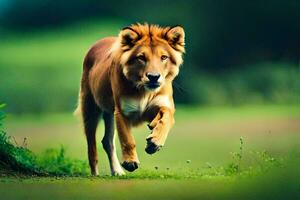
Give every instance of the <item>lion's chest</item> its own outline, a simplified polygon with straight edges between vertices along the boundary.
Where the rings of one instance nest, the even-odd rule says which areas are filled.
[[[154,106],[159,106],[159,107],[163,106],[170,107],[170,103],[169,99],[166,96],[160,95],[155,97],[147,96],[146,96],[142,98],[137,98],[123,97],[121,100],[121,110],[124,115],[128,117],[137,119],[138,118],[145,112]]]
[[[121,108],[122,112],[125,116],[130,117],[136,118],[142,115],[145,111],[147,107],[149,100],[146,98],[137,99],[135,98],[122,98],[121,101]]]

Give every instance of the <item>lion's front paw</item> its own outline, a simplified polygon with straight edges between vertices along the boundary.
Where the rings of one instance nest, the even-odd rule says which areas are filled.
[[[148,154],[152,154],[160,150],[162,146],[162,145],[157,144],[154,140],[153,142],[153,138],[151,137],[146,139],[147,141],[147,142],[145,150]]]
[[[138,168],[138,162],[134,161],[125,161],[121,164],[123,168],[130,172],[132,172]]]

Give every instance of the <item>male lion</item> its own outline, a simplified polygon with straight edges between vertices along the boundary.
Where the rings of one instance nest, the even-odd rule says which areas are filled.
[[[107,154],[109,161],[112,175],[123,175],[124,172],[121,166],[131,172],[138,168],[139,161],[137,155],[135,141],[131,132],[131,127],[139,124],[145,121],[149,122],[148,127],[152,130],[151,134],[147,137],[147,144],[145,150],[148,154],[152,154],[159,150],[164,144],[169,131],[174,123],[173,115],[175,111],[173,99],[172,82],[179,72],[179,66],[183,63],[182,56],[185,50],[184,45],[184,31],[182,27],[178,26],[162,28],[156,25],[140,24],[134,24],[121,30],[118,37],[109,37],[99,40],[88,52],[84,59],[80,93],[80,108],[83,119],[85,132],[87,140],[89,163],[92,175],[98,175],[97,163],[98,161],[95,135],[99,118],[103,117],[105,125],[105,133],[102,141],[103,147]],[[114,138],[114,122],[115,120],[121,146],[122,154],[122,164],[120,165],[116,154]]]

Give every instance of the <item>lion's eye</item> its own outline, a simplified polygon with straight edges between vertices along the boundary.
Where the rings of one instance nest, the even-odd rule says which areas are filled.
[[[162,61],[164,61],[168,59],[168,56],[164,55],[162,55],[161,58]]]
[[[145,55],[138,55],[136,58],[141,61],[146,62],[146,58]]]

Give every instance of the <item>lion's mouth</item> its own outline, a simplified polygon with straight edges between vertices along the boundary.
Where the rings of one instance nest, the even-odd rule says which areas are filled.
[[[153,83],[154,82],[150,82],[146,84],[145,87],[150,90],[154,90],[160,87],[161,84],[157,82]]]

